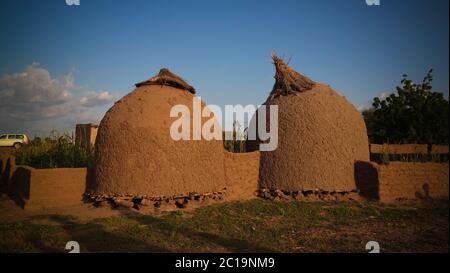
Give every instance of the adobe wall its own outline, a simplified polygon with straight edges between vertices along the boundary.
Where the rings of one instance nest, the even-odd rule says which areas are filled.
[[[382,202],[388,203],[405,199],[432,199],[448,198],[449,184],[449,163],[417,163],[391,162],[388,164],[379,165],[373,162],[357,162],[357,185],[361,195],[369,199],[376,199]]]
[[[15,157],[12,150],[3,148],[4,149],[0,149],[0,192],[4,192],[8,190],[7,189],[8,182],[15,168]]]
[[[259,150],[254,152],[246,153],[236,153],[226,152],[225,155],[224,165],[227,188],[226,195],[228,200],[248,200],[256,197],[256,192],[258,188],[260,154]]]
[[[432,198],[448,198],[449,184],[449,163],[416,163],[394,162],[382,165],[372,162],[358,161],[355,166],[355,176],[360,194],[366,198],[388,203],[403,199]],[[26,166],[14,166],[14,159],[7,164],[2,159],[2,173],[4,177],[3,182],[7,179],[7,191],[15,197],[17,202],[26,209],[58,207],[76,205],[82,202],[87,183],[91,178],[87,168],[36,169]],[[227,189],[226,194],[226,200],[248,200],[256,197],[256,193],[258,189],[260,153],[257,151],[249,153],[225,153],[224,165]]]
[[[375,154],[380,154],[384,153],[393,154],[427,154],[428,152],[428,146],[425,144],[370,144],[370,153]]]
[[[83,195],[86,189],[88,172],[87,168],[69,168],[47,169],[36,169],[26,166],[17,166],[9,182],[8,188],[9,193],[14,196],[17,202],[26,209],[46,208],[67,206],[80,204],[83,199]]]
[[[37,209],[75,205],[80,204],[88,184],[90,174],[86,168],[35,169],[28,166],[18,166],[13,169],[8,184],[8,192],[13,196],[17,203],[25,209]],[[259,175],[259,166],[260,154],[258,151],[250,153],[234,153],[226,152],[224,164],[227,188],[226,195],[228,200],[248,200],[256,197]]]
[[[417,198],[448,198],[449,184],[449,164],[429,163],[409,163],[393,162],[386,165],[380,165],[378,174],[380,184],[379,191],[380,201],[387,202],[394,201],[400,198],[412,199]]]
[[[431,147],[431,153],[434,154],[448,154],[449,152],[449,146],[447,145],[434,145],[434,143]]]
[[[7,169],[11,169],[11,174],[5,180],[8,193],[13,197],[17,203],[25,209],[37,209],[75,205],[81,203],[91,175],[86,168],[68,168],[46,169],[37,169],[27,166],[14,166]],[[260,152],[244,153],[232,153],[226,152],[224,164],[227,187],[227,200],[248,200],[256,197],[255,193],[257,189],[259,176],[259,164]],[[2,171],[5,172],[4,165],[2,164]]]

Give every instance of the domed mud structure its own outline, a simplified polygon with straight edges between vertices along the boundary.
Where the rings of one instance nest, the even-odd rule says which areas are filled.
[[[291,69],[278,56],[272,56],[276,68],[275,85],[265,105],[278,105],[279,125],[278,147],[275,151],[261,153],[259,188],[273,190],[277,189],[285,191],[308,191],[312,190],[333,191],[351,191],[356,189],[355,180],[355,162],[359,160],[369,161],[368,138],[365,124],[361,115],[353,105],[326,85],[315,82]]]
[[[191,111],[190,117],[192,126],[192,108],[195,89],[180,78],[166,69],[162,69],[156,76],[146,81],[136,84],[137,89],[127,95],[117,102],[106,114],[100,124],[96,141],[96,158],[95,181],[90,187],[91,193],[106,195],[157,196],[171,196],[179,194],[194,193],[200,194],[223,190],[225,183],[223,163],[225,158],[222,141],[190,140],[184,140],[176,141],[171,138],[170,127],[176,118],[170,117],[171,108],[175,105],[186,105]],[[206,107],[202,102],[202,108]]]

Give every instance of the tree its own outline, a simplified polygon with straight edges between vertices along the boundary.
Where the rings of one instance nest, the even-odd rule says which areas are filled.
[[[404,74],[400,86],[396,87],[396,91],[383,99],[377,97],[373,99],[372,108],[366,110],[362,113],[364,117],[368,131],[369,138],[372,143],[409,143],[432,144],[449,144],[449,103],[440,92],[432,91],[433,72],[431,69],[423,80],[421,84],[416,84]]]

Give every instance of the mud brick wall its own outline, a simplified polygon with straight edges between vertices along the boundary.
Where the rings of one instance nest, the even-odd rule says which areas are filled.
[[[4,192],[7,191],[7,188],[9,180],[12,175],[15,168],[15,155],[10,152],[5,152],[4,150],[0,150],[0,192]]]
[[[370,153],[375,154],[380,154],[384,153],[393,154],[427,154],[428,152],[428,146],[425,144],[370,144]]]
[[[449,152],[449,146],[445,145],[432,145],[431,148],[431,153],[436,154],[448,154]]]
[[[356,168],[357,186],[360,191],[361,195],[369,199],[376,199],[382,202],[388,203],[404,199],[424,199],[431,198],[435,199],[448,198],[449,184],[449,167],[448,163],[415,163],[393,162],[387,164],[379,165],[373,162],[358,162]]]
[[[83,195],[86,189],[88,171],[87,168],[69,168],[47,169],[36,169],[26,166],[18,166],[15,170],[9,182],[9,191],[10,195],[14,196],[17,202],[26,209],[60,207],[80,204],[83,199]]]
[[[380,201],[389,202],[401,198],[413,199],[416,198],[448,198],[449,184],[449,164],[427,163],[409,163],[393,162],[386,165],[380,165],[378,174],[380,183],[379,190]]]
[[[226,152],[224,164],[227,187],[226,195],[228,200],[248,200],[256,197],[256,192],[258,188],[260,155],[259,150],[255,152],[245,153],[236,153]]]

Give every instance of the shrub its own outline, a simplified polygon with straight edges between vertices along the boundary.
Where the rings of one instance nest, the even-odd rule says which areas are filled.
[[[94,163],[94,156],[92,151],[87,150],[83,147],[76,145],[72,137],[67,134],[60,135],[56,134],[51,134],[50,136],[43,139],[36,137],[18,151],[16,155],[16,164],[21,165],[27,165],[36,168],[65,168],[92,167]]]
[[[434,144],[441,144],[448,145],[449,137],[449,102],[444,97],[443,93],[433,91],[432,83],[433,79],[432,71],[431,69],[420,84],[416,84],[405,75],[401,82],[401,85],[396,88],[396,92],[391,94],[387,97],[381,99],[377,97],[373,99],[373,107],[367,110],[363,111],[363,113],[371,143],[411,143]]]
[[[233,128],[232,135],[233,139],[231,140],[225,140],[226,132],[223,132],[223,139],[224,149],[227,151],[235,153],[245,153],[246,151],[247,128],[246,128],[242,131],[241,132],[241,127],[237,121],[236,120],[233,124]]]

